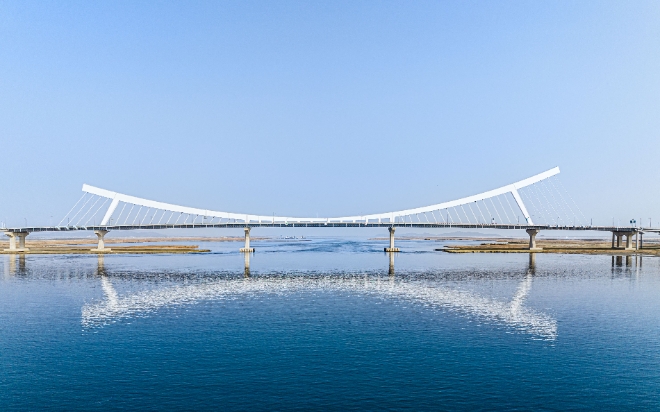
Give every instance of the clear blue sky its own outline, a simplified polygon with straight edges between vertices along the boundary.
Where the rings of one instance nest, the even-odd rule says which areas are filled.
[[[315,216],[372,213],[436,203],[497,187],[556,166],[562,169],[561,179],[586,215],[603,224],[614,218],[649,217],[660,218],[660,2],[532,1],[500,2],[246,2],[32,2],[0,1],[0,149],[2,157],[0,217],[11,225],[47,224],[52,214],[57,222],[79,198],[82,183],[163,201],[211,209],[247,213]]]

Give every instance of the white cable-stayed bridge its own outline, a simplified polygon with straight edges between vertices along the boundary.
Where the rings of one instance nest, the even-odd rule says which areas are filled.
[[[84,184],[82,188],[83,193],[79,200],[56,226],[1,228],[10,239],[9,251],[25,251],[25,237],[31,232],[94,231],[100,240],[95,250],[101,252],[106,250],[102,239],[109,231],[149,229],[243,228],[245,232],[245,246],[241,251],[253,251],[249,244],[251,227],[387,227],[390,233],[390,244],[386,251],[397,252],[394,243],[394,232],[397,227],[430,228],[481,228],[526,230],[530,237],[530,250],[536,250],[535,235],[542,230],[571,230],[612,231],[612,247],[620,247],[625,236],[625,249],[631,249],[633,236],[653,229],[636,226],[622,227],[592,225],[557,178],[561,170],[556,167],[531,177],[488,191],[459,199],[422,207],[382,213],[335,217],[297,217],[227,212],[183,206],[141,198]]]

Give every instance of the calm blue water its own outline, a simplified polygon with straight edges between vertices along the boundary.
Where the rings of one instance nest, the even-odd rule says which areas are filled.
[[[251,256],[249,278],[238,243],[201,244],[214,252],[203,255],[82,256],[1,256],[0,297],[0,410],[218,409],[227,410],[391,410],[594,409],[619,410],[660,409],[660,259],[649,257],[613,265],[609,256],[537,255],[532,263],[527,254],[446,254],[432,251],[441,244],[427,241],[397,242],[403,251],[395,257],[393,276],[382,242],[315,238],[309,242],[253,242],[258,252]]]

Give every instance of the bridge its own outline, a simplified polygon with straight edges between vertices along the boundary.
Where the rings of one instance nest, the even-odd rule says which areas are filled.
[[[79,200],[56,226],[0,228],[9,238],[9,248],[4,251],[18,253],[30,251],[25,245],[25,238],[33,232],[92,231],[98,236],[98,246],[93,251],[100,253],[111,252],[104,244],[104,237],[109,231],[122,230],[152,229],[243,228],[245,232],[245,244],[241,252],[254,252],[250,244],[250,230],[256,227],[380,227],[389,229],[389,246],[383,249],[388,252],[399,252],[394,243],[395,230],[399,227],[422,228],[477,228],[482,229],[525,230],[529,236],[529,251],[540,251],[536,244],[536,235],[542,230],[605,231],[612,233],[612,248],[637,249],[643,245],[643,234],[660,230],[638,226],[593,226],[587,219],[556,177],[561,171],[556,167],[531,177],[488,191],[459,199],[428,206],[383,213],[336,217],[295,217],[224,212],[183,206],[145,199],[84,184],[82,188],[83,194]]]

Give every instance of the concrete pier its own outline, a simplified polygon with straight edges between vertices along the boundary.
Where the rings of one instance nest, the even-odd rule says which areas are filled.
[[[245,234],[245,243],[244,248],[241,248],[239,252],[250,253],[255,251],[255,249],[250,247],[250,232],[251,228],[250,227],[246,227],[244,228]]]
[[[9,238],[9,248],[3,250],[9,252],[17,252],[17,253],[30,251],[25,245],[25,239],[29,232],[4,232]],[[18,239],[18,245],[16,244]]]
[[[110,231],[104,230],[98,230],[93,232],[98,236],[98,243],[97,248],[91,249],[92,252],[103,253],[111,252],[111,248],[106,248],[104,242],[104,236]]]
[[[538,229],[527,229],[526,231],[530,237],[529,244],[529,250],[532,251],[540,251],[543,249],[537,247],[535,237],[536,239],[536,235],[541,231]]]
[[[389,248],[384,248],[385,253],[386,252],[399,252],[400,250],[394,246],[394,239],[395,227],[390,227],[388,228],[390,236],[389,241]]]
[[[624,250],[633,250],[637,249],[637,241],[634,247],[632,243],[633,236],[636,236],[636,232],[632,231],[618,231],[612,232],[613,236],[612,249],[621,249],[621,240],[625,235],[625,243]],[[615,241],[616,238],[616,243]]]

